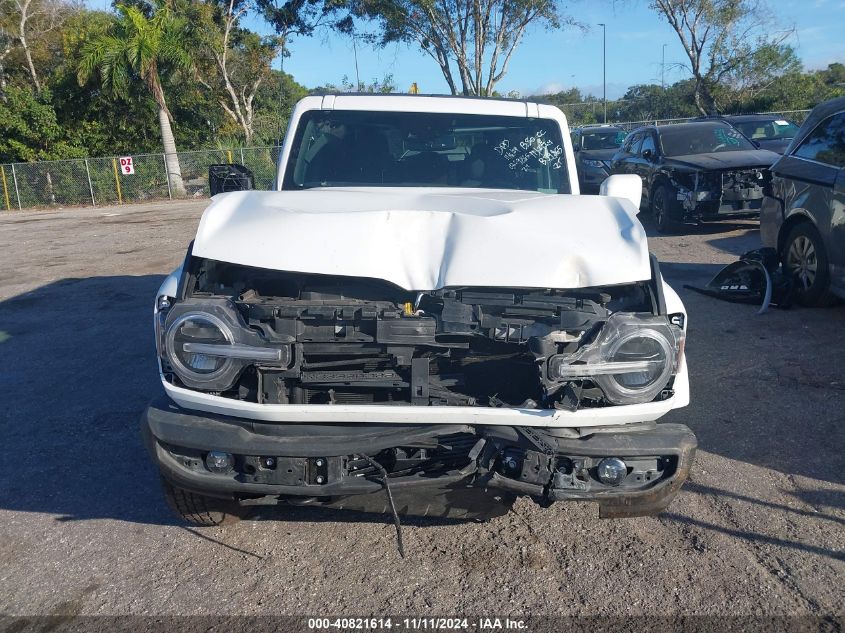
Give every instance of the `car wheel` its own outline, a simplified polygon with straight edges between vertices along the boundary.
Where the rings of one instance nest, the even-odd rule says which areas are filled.
[[[652,193],[651,206],[652,214],[659,233],[671,233],[676,227],[676,222],[671,218],[669,213],[672,203],[669,187],[662,184],[656,187]]]
[[[236,503],[196,494],[176,487],[162,478],[162,485],[166,501],[172,510],[187,523],[197,526],[213,526],[226,525],[239,522],[245,515],[245,511]]]
[[[798,302],[806,306],[820,307],[830,305],[834,300],[829,291],[830,280],[828,258],[822,237],[814,225],[809,222],[802,222],[791,230],[785,242],[781,256],[785,269],[791,274],[795,281]]]

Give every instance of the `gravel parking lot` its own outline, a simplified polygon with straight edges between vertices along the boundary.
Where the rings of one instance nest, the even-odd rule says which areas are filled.
[[[138,434],[138,419],[146,402],[161,391],[154,363],[151,310],[154,293],[164,275],[179,264],[206,201],[7,214],[0,218],[0,413],[0,613],[24,615],[130,614],[467,615],[811,615],[841,618],[845,613],[845,308],[775,310],[757,317],[755,307],[724,303],[681,289],[684,283],[703,284],[723,265],[760,243],[755,223],[711,225],[682,236],[649,238],[666,276],[687,302],[690,324],[687,352],[692,384],[692,405],[663,419],[688,424],[699,437],[699,452],[690,479],[668,512],[657,518],[599,521],[595,505],[568,503],[544,509],[522,499],[511,513],[483,524],[418,520],[405,522],[406,559],[397,555],[393,525],[387,517],[308,509],[264,510],[257,519],[222,528],[194,529],[178,524],[164,503],[156,475]]]

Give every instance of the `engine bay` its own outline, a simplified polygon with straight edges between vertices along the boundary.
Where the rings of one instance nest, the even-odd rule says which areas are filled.
[[[193,384],[162,355],[163,375],[175,385],[199,389],[229,398],[266,404],[353,404],[504,407],[571,410],[608,404],[602,389],[588,378],[564,381],[550,373],[549,358],[567,358],[594,342],[609,317],[617,312],[658,315],[662,298],[649,281],[597,289],[449,288],[425,292],[410,292],[382,280],[267,270],[194,257],[183,288],[185,296],[163,316],[162,331],[173,329],[173,324],[199,306],[213,306],[239,341],[248,338],[263,346],[284,348],[285,353],[269,361],[235,362],[223,383]],[[656,398],[671,396],[671,383]]]

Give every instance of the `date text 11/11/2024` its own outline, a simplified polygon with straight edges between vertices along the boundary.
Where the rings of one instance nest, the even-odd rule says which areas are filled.
[[[474,630],[485,631],[508,630],[524,630],[528,628],[527,623],[521,619],[490,617],[467,618],[417,617],[392,618],[388,617],[350,618],[308,618],[307,626],[308,630],[390,630],[394,629],[419,630]]]

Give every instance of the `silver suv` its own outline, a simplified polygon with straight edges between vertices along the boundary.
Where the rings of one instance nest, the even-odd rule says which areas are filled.
[[[820,104],[812,111],[785,153],[771,168],[772,176],[771,189],[764,201],[761,212],[761,237],[764,245],[777,248],[786,267],[792,271],[798,283],[798,299],[805,305],[817,306],[831,304],[836,297],[845,298],[845,96]]]

